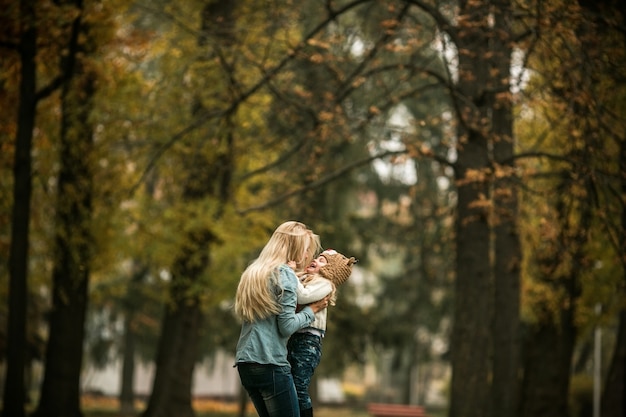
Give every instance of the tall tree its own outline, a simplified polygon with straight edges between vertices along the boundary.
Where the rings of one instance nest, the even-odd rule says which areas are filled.
[[[30,208],[31,198],[31,159],[33,131],[35,124],[36,88],[36,76],[37,34],[35,5],[33,1],[23,0],[19,3],[21,25],[19,47],[21,66],[18,115],[13,172],[14,177],[11,245],[9,259],[9,272],[10,278],[7,356],[9,360],[7,365],[3,397],[3,416],[23,417],[25,413],[24,408],[26,398],[24,377],[27,346],[26,341],[27,283]]]
[[[601,398],[601,415],[607,417],[618,417],[626,415],[626,306],[622,304],[618,310],[617,325],[617,333],[614,350],[611,356],[608,370],[603,387]],[[623,297],[626,290],[626,204],[622,205],[621,226],[618,233],[618,253],[621,253],[622,281],[619,292]],[[621,195],[626,195],[626,137],[623,137],[619,146],[619,167],[621,187]],[[626,17],[622,7],[622,16]]]
[[[39,402],[35,416],[81,416],[80,401],[80,379],[82,363],[85,316],[88,302],[88,285],[93,253],[92,223],[94,155],[94,133],[91,116],[98,77],[93,66],[89,61],[93,56],[97,43],[92,27],[85,17],[85,5],[82,0],[77,0],[63,5],[74,12],[69,24],[70,28],[66,54],[61,61],[61,72],[64,76],[61,95],[61,120],[59,154],[59,169],[55,207],[56,212],[54,265],[52,275],[52,307],[49,320],[49,335],[45,360],[46,364]]]
[[[622,97],[619,66],[613,63],[623,61],[623,35],[618,30],[612,33],[614,11],[606,21],[601,14],[587,13],[578,3],[542,4],[536,10],[549,30],[540,29],[539,44],[533,51],[529,62],[537,75],[526,91],[538,100],[547,99],[549,104],[540,105],[537,100],[534,114],[546,118],[545,134],[536,136],[531,151],[542,148],[544,161],[536,160],[532,169],[542,168],[542,173],[528,183],[533,193],[543,193],[541,202],[527,192],[525,197],[533,206],[524,204],[525,210],[538,216],[533,238],[528,257],[534,264],[527,266],[524,353],[522,415],[551,415],[567,413],[573,357],[577,341],[596,304],[600,302],[610,311],[623,304],[611,296],[595,294],[589,306],[590,276],[596,284],[602,282],[603,270],[611,269],[619,249],[618,239],[610,238],[621,234],[621,227],[616,224],[619,202],[614,199],[620,172],[617,150],[622,139],[623,118],[614,116],[624,109],[618,97]],[[593,246],[603,247],[598,251],[592,251]]]
[[[137,318],[139,311],[137,300],[140,299],[140,286],[148,272],[146,267],[142,265],[134,265],[132,271],[132,275],[128,291],[123,301],[124,315],[124,328],[122,354],[122,362],[121,385],[119,396],[120,406],[120,413],[123,415],[133,415],[135,406],[134,378],[135,372],[136,344],[139,337],[137,329]]]
[[[594,134],[600,134],[610,151],[607,160],[617,159],[612,165],[615,180],[603,181],[597,187],[597,194],[604,194],[604,184],[611,184],[609,193],[612,197],[605,204],[611,202],[616,209],[610,211],[605,209],[610,220],[605,222],[606,234],[613,237],[612,242],[616,252],[621,271],[621,280],[616,285],[617,303],[604,301],[602,308],[610,312],[614,310],[617,332],[605,379],[602,384],[602,394],[600,400],[600,415],[607,417],[617,417],[626,415],[626,307],[623,302],[626,295],[626,205],[623,201],[626,194],[626,130],[623,116],[625,111],[624,89],[626,50],[626,33],[623,29],[626,19],[626,3],[612,0],[594,2],[579,0],[586,21],[586,30],[579,32],[586,42],[585,50],[587,58],[594,67],[589,73],[602,74],[602,80],[596,79],[592,84],[599,87],[594,92],[593,101],[602,102],[602,106],[589,106],[591,110],[601,107],[598,118],[605,121],[598,126],[594,126]],[[605,107],[612,110],[606,112]]]
[[[492,54],[488,61],[492,75],[488,96],[492,105],[493,195],[493,209],[492,218],[494,254],[493,294],[494,302],[492,327],[493,341],[493,365],[491,387],[491,416],[516,416],[519,390],[520,314],[520,288],[521,250],[518,227],[518,185],[514,160],[515,144],[513,129],[513,109],[511,63],[514,32],[512,4],[509,0],[497,0],[492,3],[493,29],[490,38]]]
[[[533,277],[549,288],[553,288],[555,298],[540,296],[538,301],[533,307],[537,319],[526,326],[524,349],[524,373],[521,416],[532,416],[568,415],[568,395],[571,365],[577,334],[575,322],[576,308],[581,292],[581,276],[584,270],[580,265],[585,263],[584,249],[587,240],[590,217],[588,206],[583,205],[581,214],[580,225],[571,220],[579,215],[569,197],[580,192],[565,170],[555,191],[556,199],[552,223],[535,255],[538,267]]]
[[[200,331],[203,324],[202,279],[210,268],[213,247],[220,242],[213,228],[213,222],[219,220],[231,198],[231,181],[233,173],[233,126],[228,113],[222,120],[210,125],[205,134],[209,137],[206,142],[199,138],[185,146],[184,159],[185,169],[180,197],[183,203],[191,206],[208,202],[211,206],[208,212],[199,214],[208,218],[204,221],[183,223],[184,233],[182,245],[178,249],[171,268],[171,280],[156,358],[156,370],[153,386],[143,417],[193,416],[192,399],[192,389],[193,371],[199,356]],[[212,59],[227,65],[225,52],[234,36],[234,2],[207,2],[201,12],[201,29],[198,33],[198,45],[208,49],[200,54],[201,59]],[[218,103],[212,100],[209,105],[218,108],[233,101],[229,93],[231,86],[227,83],[215,85],[216,94],[225,100]],[[200,96],[195,97],[192,110],[194,118],[206,114],[205,104]]]
[[[490,297],[492,277],[489,214],[489,203],[490,195],[486,172],[490,163],[489,150],[490,123],[493,103],[486,99],[489,86],[500,85],[499,79],[505,75],[498,72],[498,78],[491,82],[490,68],[482,62],[489,54],[492,12],[490,1],[460,1],[457,19],[458,25],[452,35],[458,54],[458,96],[454,97],[458,121],[458,157],[455,163],[455,176],[458,194],[455,234],[456,238],[456,277],[454,293],[454,321],[451,339],[451,356],[452,372],[449,417],[479,417],[489,415],[488,399],[489,389],[489,367],[490,349],[484,348],[491,345],[492,338],[489,329],[492,305]]]

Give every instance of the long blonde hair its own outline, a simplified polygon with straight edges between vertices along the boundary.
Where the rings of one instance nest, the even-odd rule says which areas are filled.
[[[319,236],[315,235],[305,224],[295,221],[288,221],[277,227],[258,257],[245,270],[242,275],[237,289],[235,301],[235,312],[239,318],[250,322],[262,319],[281,312],[281,306],[271,288],[279,288],[277,267],[290,261],[295,261],[298,269],[302,269],[307,265],[311,263],[321,246]]]

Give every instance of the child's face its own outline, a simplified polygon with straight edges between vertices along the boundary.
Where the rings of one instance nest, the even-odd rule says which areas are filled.
[[[318,258],[314,259],[310,265],[306,268],[306,272],[309,273],[316,273],[320,271],[320,269],[328,263],[327,259],[323,256],[320,255]]]

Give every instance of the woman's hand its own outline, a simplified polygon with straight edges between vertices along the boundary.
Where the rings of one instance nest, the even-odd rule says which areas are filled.
[[[315,313],[316,313],[328,307],[330,296],[331,295],[327,296],[322,299],[308,305],[313,311]]]

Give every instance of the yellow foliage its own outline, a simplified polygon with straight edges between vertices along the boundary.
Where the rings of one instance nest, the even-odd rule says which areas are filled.
[[[559,8],[562,18],[557,21],[550,21],[551,13],[543,13],[544,25],[551,28],[530,57],[529,65],[534,70],[526,88],[523,101],[518,103],[519,116],[515,126],[518,152],[533,154],[533,158],[521,159],[519,165],[524,191],[520,196],[520,229],[525,257],[523,265],[523,310],[526,317],[557,320],[562,309],[573,309],[577,326],[584,329],[597,320],[593,312],[595,305],[601,303],[613,310],[618,306],[617,282],[623,275],[616,256],[615,247],[605,229],[612,222],[603,213],[607,210],[616,212],[615,202],[605,188],[609,177],[617,173],[618,164],[614,157],[618,145],[612,132],[623,131],[618,120],[609,115],[622,112],[626,89],[615,82],[612,74],[595,72],[592,81],[583,69],[592,67],[608,69],[602,61],[592,58],[596,52],[585,47],[588,39],[578,36],[577,28],[585,24],[585,18],[577,3],[559,1],[545,6]],[[591,225],[584,225],[585,210],[591,210]],[[565,291],[573,286],[580,289],[579,293]],[[608,178],[599,172],[611,172]],[[603,38],[604,45],[613,41]],[[602,110],[597,103],[606,103]]]

